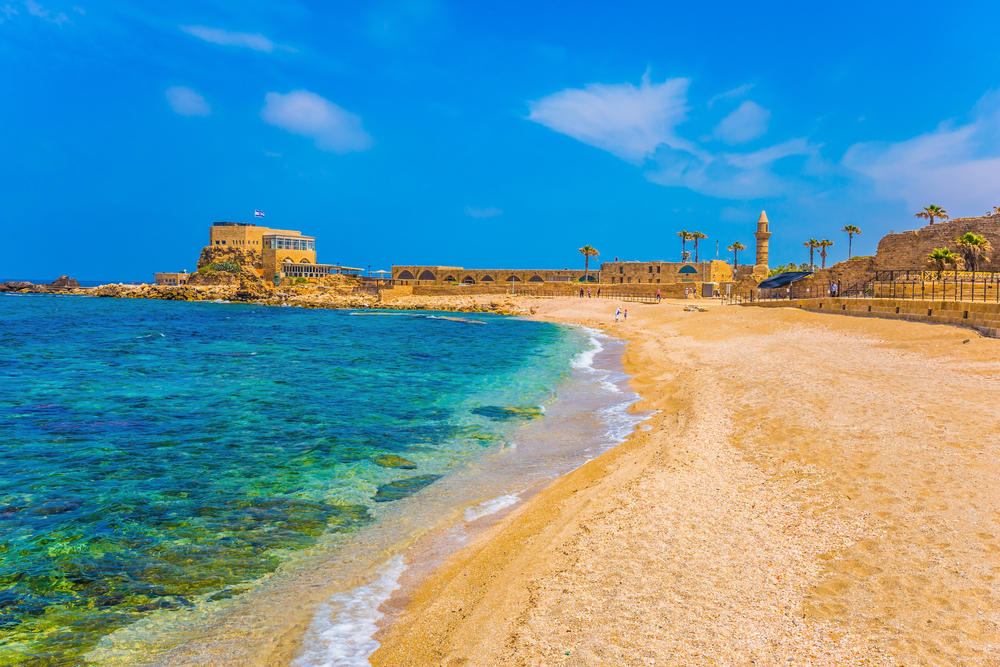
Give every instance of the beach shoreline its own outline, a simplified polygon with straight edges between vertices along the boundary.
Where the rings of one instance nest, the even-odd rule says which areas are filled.
[[[1000,480],[987,461],[1000,451],[988,390],[1000,379],[1000,345],[961,328],[895,321],[836,317],[787,309],[710,307],[707,313],[687,313],[684,302],[627,306],[632,318],[612,328],[613,302],[564,299],[536,303],[537,318],[605,328],[630,342],[623,359],[632,387],[643,399],[632,408],[658,411],[648,431],[638,430],[622,444],[551,483],[451,557],[410,593],[405,609],[380,631],[372,665],[687,664],[995,664],[999,604],[989,585],[1000,565],[996,535]],[[958,464],[946,454],[965,440],[969,450]],[[976,416],[956,423],[953,411],[963,405]],[[964,379],[938,380],[945,366]],[[948,525],[947,540],[935,531]]]

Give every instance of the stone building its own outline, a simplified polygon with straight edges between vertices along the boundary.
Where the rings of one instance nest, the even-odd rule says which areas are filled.
[[[185,269],[185,271],[178,273],[154,273],[154,281],[156,285],[167,285],[172,286],[185,285],[190,276]]]
[[[712,260],[707,262],[674,262],[654,261],[646,262],[634,261],[606,262],[601,265],[601,283],[615,285],[640,284],[704,283],[708,282],[719,283],[733,281],[733,266],[724,261]]]
[[[279,280],[284,278],[316,280],[332,274],[361,275],[362,268],[317,263],[316,239],[293,230],[273,229],[249,223],[231,222],[214,222],[209,229],[209,244],[202,251],[197,268],[201,269],[218,261],[233,261],[245,269],[251,270],[266,280]],[[156,284],[178,285],[187,283],[187,274],[156,273]]]

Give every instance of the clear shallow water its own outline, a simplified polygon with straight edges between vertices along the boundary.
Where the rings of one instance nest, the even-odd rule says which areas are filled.
[[[240,594],[248,582],[272,571],[293,552],[312,546],[323,534],[363,530],[373,522],[374,511],[432,487],[479,456],[506,451],[524,424],[537,421],[575,372],[570,362],[591,344],[588,333],[576,328],[483,315],[463,318],[194,303],[7,295],[0,297],[0,605],[0,664],[75,665],[104,635],[164,610],[185,610]],[[406,458],[406,469],[387,455]]]

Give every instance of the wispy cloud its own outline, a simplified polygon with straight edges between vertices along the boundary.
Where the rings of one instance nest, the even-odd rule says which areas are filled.
[[[363,129],[361,117],[351,113],[320,96],[307,90],[296,90],[284,95],[274,92],[265,95],[265,105],[259,114],[264,121],[294,134],[315,139],[316,146],[322,150],[340,153],[365,151],[375,143],[372,137]]]
[[[86,11],[81,7],[73,5],[72,10],[81,15],[85,15]]]
[[[211,107],[204,97],[192,89],[182,86],[170,87],[166,92],[166,98],[171,107],[176,113],[186,116],[208,116],[211,112]]]
[[[9,20],[13,16],[18,14],[17,10],[9,4],[5,4],[1,9],[0,7],[0,13],[4,14],[5,18],[0,18],[0,23],[4,23],[4,20]]]
[[[772,113],[751,100],[747,100],[725,117],[716,127],[713,132],[713,138],[728,144],[741,144],[764,135],[767,131],[768,123]]]
[[[1000,204],[1000,93],[990,92],[978,102],[965,123],[945,121],[933,131],[899,142],[870,142],[854,144],[844,155],[841,164],[870,178],[879,196],[904,201],[914,211],[932,202],[953,209],[960,204],[974,214]]]
[[[466,206],[465,209],[465,214],[474,218],[484,218],[495,217],[503,214],[502,210],[495,207],[490,207],[481,209]]]
[[[61,27],[63,23],[70,22],[68,16],[64,13],[60,12],[57,14],[53,15],[52,10],[46,9],[41,5],[33,0],[25,0],[24,4],[27,9],[29,14],[55,24]]]
[[[275,157],[279,158],[282,157],[282,154],[268,151],[264,150],[266,151],[263,151],[264,155],[270,157]]]
[[[627,160],[644,165],[647,180],[664,185],[683,187],[715,197],[738,199],[786,195],[802,184],[794,179],[777,174],[777,162],[796,156],[819,164],[819,148],[804,139],[795,139],[748,153],[714,152],[680,136],[677,128],[687,120],[687,100],[688,78],[670,79],[661,84],[650,83],[647,71],[639,88],[631,84],[590,84],[581,89],[568,89],[529,103],[529,119]],[[747,100],[716,128],[718,136],[729,143],[741,143],[765,133],[770,112]]]
[[[208,42],[222,45],[242,47],[269,53],[276,49],[296,51],[291,47],[275,43],[262,34],[229,31],[219,28],[211,28],[199,25],[189,26],[182,25],[178,28],[186,33]]]
[[[582,89],[566,89],[529,103],[528,119],[587,144],[600,148],[629,161],[639,162],[661,145],[682,148],[691,147],[690,143],[675,135],[674,128],[686,120],[686,96],[689,80],[685,78],[668,79],[662,83],[650,83],[648,70],[638,87],[631,83],[615,84],[588,84]]]
[[[738,99],[746,95],[756,84],[745,84],[731,90],[713,96],[706,104],[710,110],[717,101],[724,100]]]

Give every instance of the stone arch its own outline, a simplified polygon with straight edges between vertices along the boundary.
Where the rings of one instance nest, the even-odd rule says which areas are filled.
[[[306,258],[304,258],[298,263],[303,264],[310,264],[309,260]]]
[[[495,282],[493,278],[489,275],[484,275],[480,280],[481,284],[483,282]]]
[[[475,279],[470,275],[468,275],[463,278],[462,283],[463,284],[469,285],[474,284],[476,283]]]
[[[456,278],[452,275],[448,275],[443,281],[443,282],[450,283],[458,282]]]
[[[436,280],[435,274],[429,270],[425,270],[421,272],[418,279],[423,281],[427,280],[428,281],[432,281]]]
[[[678,273],[683,274],[697,274],[698,270],[694,267],[690,265],[686,265],[680,269],[679,269]]]
[[[397,279],[402,280],[413,280],[414,278],[413,274],[409,270],[404,270],[398,274]]]
[[[512,275],[505,279],[509,282],[522,282],[520,278],[516,275]]]
[[[537,275],[533,275],[528,281],[529,283],[533,283],[544,282],[543,278]]]

